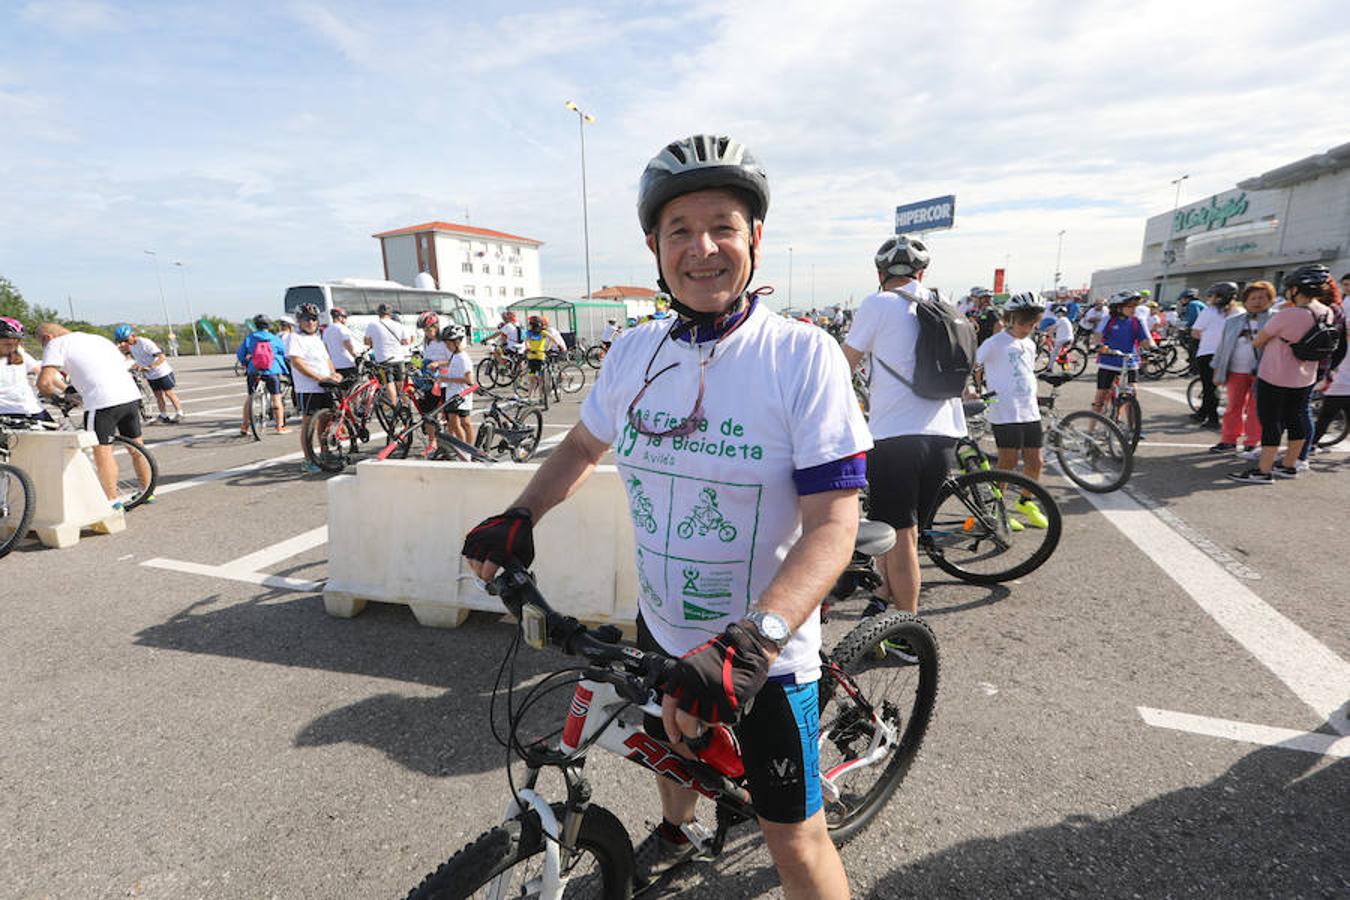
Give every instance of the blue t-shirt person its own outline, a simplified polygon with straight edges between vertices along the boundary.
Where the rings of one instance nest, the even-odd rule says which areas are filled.
[[[1182,311],[1182,319],[1188,329],[1193,327],[1195,322],[1198,317],[1205,309],[1205,303],[1197,298],[1193,298],[1186,303]]]
[[[259,342],[266,341],[271,343],[273,351],[273,358],[272,365],[259,374],[272,375],[279,375],[287,373],[288,369],[285,360],[285,349],[280,337],[266,330],[258,330],[246,337],[237,350],[236,357],[239,363],[247,365],[250,372],[256,372],[252,359],[254,349]]]
[[[1065,306],[1068,319],[1072,322],[1077,322],[1081,312],[1081,308],[1079,304],[1076,300],[1070,300]]]

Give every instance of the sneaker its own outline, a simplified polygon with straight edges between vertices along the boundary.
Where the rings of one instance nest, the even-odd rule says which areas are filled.
[[[885,612],[889,609],[890,605],[889,601],[883,598],[874,595],[870,597],[862,615],[863,618],[873,617]]]
[[[1259,459],[1260,455],[1260,448],[1258,447],[1249,448],[1237,454],[1240,458],[1248,460],[1255,461]]]
[[[1208,429],[1221,429],[1221,422],[1218,418],[1204,419],[1200,424],[1201,427]]]
[[[883,657],[888,656],[906,665],[914,665],[919,662],[919,658],[910,645],[904,639],[884,640],[878,646],[882,651],[879,655]]]
[[[1034,500],[1024,498],[1016,503],[1014,507],[1017,512],[1025,518],[1028,524],[1035,528],[1042,529],[1048,528],[1049,522]]]
[[[1226,477],[1234,481],[1251,484],[1273,484],[1273,475],[1269,473],[1263,473],[1257,468],[1253,467],[1238,473],[1229,473]]]
[[[302,471],[306,474],[316,474],[324,471],[317,464],[309,460],[304,460],[301,464]]]
[[[180,411],[173,414],[170,418],[170,422],[175,423],[175,424],[181,422],[185,415]]]
[[[1188,417],[1194,422],[1199,423],[1203,422],[1206,418],[1206,414],[1198,412],[1194,412]]]
[[[647,882],[694,856],[697,846],[685,837],[683,844],[669,838],[665,835],[666,823],[662,822],[634,850],[635,879],[640,885]]]
[[[1300,459],[1296,461],[1294,468],[1297,472],[1309,471],[1310,467],[1309,461],[1305,459]]]
[[[161,423],[167,424],[173,421],[172,417],[164,413],[160,413],[157,417],[157,421]]]
[[[1295,479],[1298,475],[1298,469],[1295,467],[1289,467],[1282,464],[1275,464],[1271,473],[1275,477],[1287,479]]]
[[[1209,448],[1207,452],[1217,454],[1237,451],[1237,445],[1233,443],[1219,442]]]

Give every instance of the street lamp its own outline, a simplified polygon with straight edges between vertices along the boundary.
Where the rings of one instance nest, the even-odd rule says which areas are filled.
[[[1182,182],[1190,178],[1187,173],[1169,182],[1175,187],[1174,206],[1171,219],[1168,225],[1168,238],[1163,251],[1163,276],[1157,300],[1160,305],[1165,299],[1165,293],[1168,282],[1170,265],[1172,260],[1175,256],[1175,252],[1172,246],[1172,235],[1175,230],[1176,221],[1176,214],[1179,207],[1179,198]]]
[[[596,121],[594,117],[582,111],[572,100],[565,101],[565,107],[578,114],[581,154],[581,166],[583,217],[583,228],[586,280],[586,295],[589,299],[591,293],[591,281],[589,259],[589,240],[586,175],[584,133],[584,124],[592,124]]]
[[[1057,255],[1054,276],[1054,294],[1057,301],[1059,296],[1059,287],[1061,279],[1061,266],[1063,238],[1066,230],[1060,230],[1058,233],[1058,238]]]
[[[790,309],[793,305],[793,247],[788,246],[789,260],[788,283],[788,303]]]
[[[174,261],[172,265],[179,268],[182,285],[184,301],[192,327],[194,346],[194,354],[200,357],[200,347],[196,319],[192,310],[186,284],[186,268],[184,263],[180,261]]]
[[[158,259],[156,251],[146,249],[144,253],[152,258],[154,264],[160,297],[167,330],[167,339],[169,343],[173,343],[177,341],[174,335],[167,306]]]

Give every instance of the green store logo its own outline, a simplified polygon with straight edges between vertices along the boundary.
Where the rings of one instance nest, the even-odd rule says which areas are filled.
[[[1245,214],[1249,207],[1247,193],[1243,192],[1235,197],[1230,197],[1222,204],[1218,204],[1218,195],[1211,197],[1208,204],[1179,211],[1174,214],[1172,233],[1177,233],[1203,227],[1206,231],[1225,226],[1230,219]]]

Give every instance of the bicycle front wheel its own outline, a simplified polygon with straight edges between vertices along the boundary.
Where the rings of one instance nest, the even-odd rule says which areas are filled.
[[[118,435],[113,438],[112,451],[117,468],[116,499],[123,503],[123,510],[130,510],[144,503],[152,497],[157,483],[158,473],[157,463],[149,451],[131,439]]]
[[[1202,381],[1200,377],[1195,377],[1187,384],[1186,397],[1189,406],[1192,412],[1198,412],[1201,408],[1203,393]]]
[[[1076,378],[1084,372],[1088,363],[1088,353],[1078,345],[1072,345],[1064,351],[1062,366],[1063,372],[1071,377]]]
[[[602,365],[605,352],[603,346],[598,344],[592,346],[587,350],[585,359],[587,364],[594,369],[599,369]]]
[[[1107,417],[1092,411],[1082,410],[1068,414],[1047,435],[1047,445],[1052,449],[1061,471],[1080,488],[1095,493],[1105,493],[1120,489],[1128,480],[1132,471],[1132,454],[1125,436],[1119,427]]]
[[[563,392],[569,394],[577,392],[585,385],[586,379],[585,371],[580,365],[573,363],[560,367],[557,376],[557,381]]]
[[[490,356],[481,360],[478,364],[475,371],[477,383],[486,387],[498,387],[498,366],[496,360]]]
[[[36,498],[35,488],[29,476],[22,469],[6,463],[0,463],[0,557],[8,555],[27,533],[34,515]]]
[[[839,643],[831,657],[825,660],[820,681],[820,769],[827,824],[834,842],[844,843],[869,823],[903,781],[920,747],[934,709],[939,680],[939,654],[935,636],[923,621],[908,613],[893,610],[863,621]]]
[[[1049,558],[1059,542],[1063,519],[1057,503],[1041,484],[1019,474],[998,470],[985,470],[961,474],[945,482],[920,534],[921,545],[934,564],[947,573],[972,584],[991,584],[1018,578],[1035,570]],[[1035,527],[1030,502],[1045,520],[1045,528]]]
[[[519,411],[515,418],[515,426],[512,430],[511,453],[512,460],[518,463],[527,462],[536,452],[542,437],[543,417],[541,411],[534,407],[528,407]]]
[[[333,473],[340,472],[347,464],[349,460],[347,445],[349,441],[348,426],[346,420],[331,409],[320,409],[309,421],[305,441],[310,448],[309,452],[311,460],[325,472]]]
[[[428,876],[407,896],[407,900],[457,900],[474,897],[538,897],[544,888],[543,879],[545,840],[538,815],[532,810],[519,815],[480,836]],[[608,900],[626,900],[633,895],[634,864],[632,843],[620,820],[602,806],[590,805],[583,814],[574,849],[569,855],[561,873],[565,885],[563,896],[568,898],[593,897]],[[565,814],[562,803],[551,807],[560,820]]]

